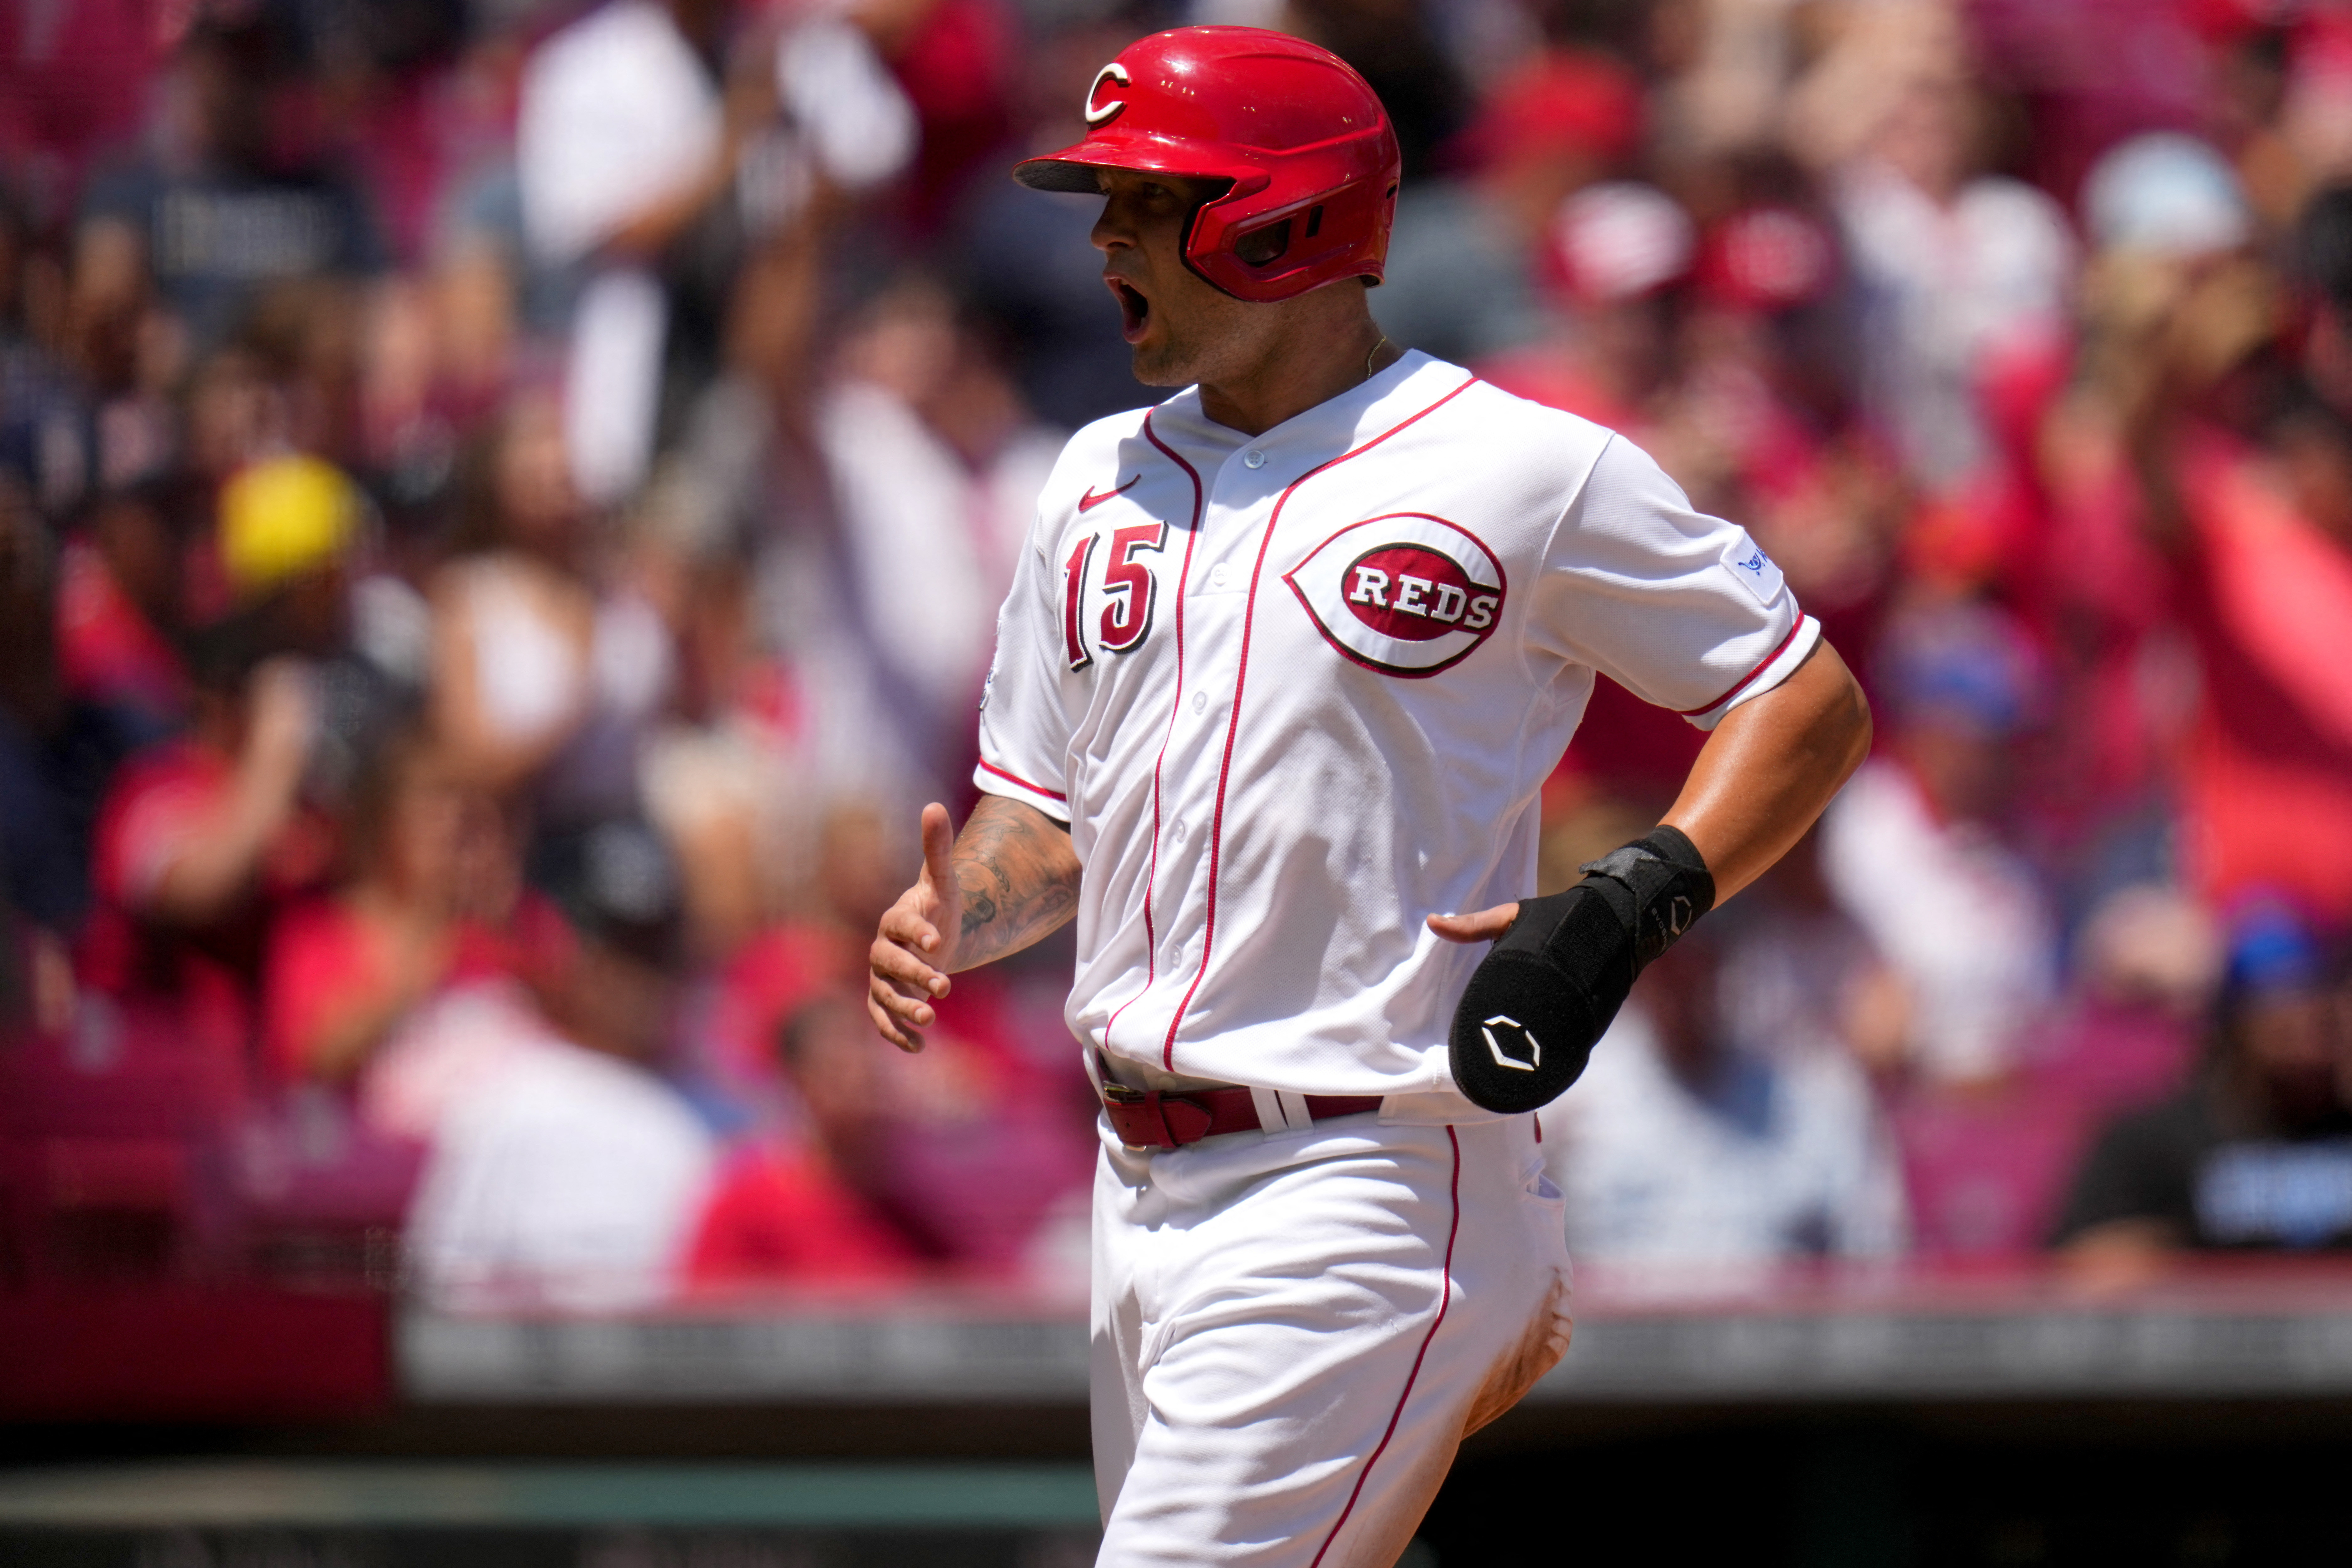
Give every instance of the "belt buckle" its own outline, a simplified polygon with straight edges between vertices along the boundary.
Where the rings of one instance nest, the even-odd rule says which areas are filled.
[[[1106,1078],[1101,1087],[1105,1113],[1123,1143],[1131,1148],[1165,1150],[1177,1147],[1160,1108],[1160,1092],[1136,1089]]]
[[[1106,1079],[1101,1089],[1106,1115],[1126,1146],[1140,1149],[1172,1150],[1199,1141],[1209,1133],[1213,1119],[1209,1110],[1189,1096],[1136,1089]]]

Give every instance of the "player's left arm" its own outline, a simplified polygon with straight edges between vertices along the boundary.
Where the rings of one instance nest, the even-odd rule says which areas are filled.
[[[1706,864],[1718,904],[1750,884],[1800,840],[1869,751],[1873,725],[1866,700],[1843,658],[1823,639],[1786,680],[1730,711],[1710,734],[1664,823],[1685,834]],[[1432,915],[1428,926],[1441,936],[1463,943],[1501,938],[1520,910],[1516,901],[1472,913]]]
[[[1712,731],[1664,822],[1688,837],[1712,875],[1717,902],[1728,899],[1762,875],[1800,840],[1867,754],[1873,729],[1869,707],[1858,683],[1836,650],[1822,639],[1786,680],[1730,711]]]
[[[1872,727],[1867,703],[1848,668],[1824,640],[1784,680],[1734,709],[1716,725],[1667,816],[1653,833],[1586,867],[1587,879],[1560,894],[1508,903],[1472,913],[1432,915],[1429,929],[1453,942],[1496,942],[1471,980],[1451,1033],[1456,1084],[1475,1102],[1495,1110],[1525,1111],[1544,1105],[1572,1083],[1641,970],[1712,906],[1750,884],[1801,837],[1867,752]]]

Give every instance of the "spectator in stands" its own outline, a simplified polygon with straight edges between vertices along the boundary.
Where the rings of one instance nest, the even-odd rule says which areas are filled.
[[[2084,919],[2077,937],[2071,994],[2049,1016],[2031,1048],[2043,1077],[2063,1084],[2101,1115],[2168,1093],[2187,1079],[2218,990],[2226,957],[2221,926],[2205,906],[2178,886],[2137,882],[2108,895]]]
[[[70,256],[59,257],[27,226],[5,191],[0,194],[0,468],[12,471],[35,506],[55,526],[88,510],[94,498],[169,478],[173,460],[171,402],[185,361],[185,333],[156,302],[147,258],[137,234],[125,225],[96,225],[75,235]]]
[[[783,910],[790,858],[784,847],[803,803],[807,773],[802,745],[803,695],[793,671],[761,644],[753,574],[740,542],[723,539],[698,547],[640,526],[635,544],[647,578],[664,584],[662,613],[677,641],[678,675],[674,700],[646,742],[639,770],[646,812],[681,859],[693,949],[700,958],[725,962]],[[667,488],[658,479],[647,498],[649,512]]]
[[[745,1144],[729,1156],[700,1221],[689,1267],[697,1283],[899,1281],[912,1277],[921,1261],[918,1243],[860,1191],[859,1176],[871,1179],[886,1152],[879,1135],[902,1076],[885,1057],[867,1048],[866,1022],[846,991],[829,990],[794,1011],[777,1033],[776,1047],[807,1119],[798,1136],[772,1136]]]
[[[386,1047],[369,1096],[421,1122],[431,1147],[408,1230],[409,1253],[426,1290],[437,1298],[614,1308],[661,1300],[679,1281],[713,1173],[711,1139],[680,1096],[653,1070],[668,1046],[684,928],[677,868],[661,841],[640,823],[614,819],[541,846],[538,879],[562,910],[574,941],[541,972],[536,1006],[507,990],[451,994]]]
[[[2118,374],[2148,537],[2171,562],[2174,614],[2194,647],[2202,683],[2181,777],[2192,876],[2206,897],[2223,907],[2260,889],[2284,890],[2330,923],[2352,920],[2352,673],[2333,652],[2339,629],[2352,615],[2352,411],[2336,363],[2352,297],[2352,197],[2337,191],[2314,201],[2301,237],[2318,322],[2299,375],[2282,377],[2269,349],[2282,310],[2277,280],[2258,258],[2238,252],[2163,252],[2143,258],[2140,292],[2168,302],[2160,325],[2143,331]],[[2269,416],[2249,422],[2249,405]]]
[[[166,113],[154,128],[153,145],[137,160],[94,180],[83,202],[79,248],[134,245],[163,299],[202,353],[226,341],[245,324],[246,314],[261,290],[273,284],[309,279],[361,279],[379,271],[386,258],[365,194],[335,174],[272,142],[272,110],[285,102],[274,57],[281,42],[262,20],[226,23],[208,20],[189,29],[167,73]]]
[[[254,622],[273,650],[315,660],[331,658],[345,651],[352,632],[351,588],[364,534],[364,498],[345,474],[330,462],[306,455],[278,455],[248,464],[231,475],[220,493],[217,537],[218,564],[236,612]]]
[[[1937,1260],[2021,1259],[2043,1249],[2087,1147],[2114,1115],[2175,1091],[2186,1079],[2198,1031],[2210,1013],[2221,960],[2220,938],[2204,909],[2177,888],[2142,884],[2121,889],[2096,906],[2078,934],[2068,993],[2028,1025],[2014,1068],[2000,1080],[1950,1086],[1918,1081],[1899,1087],[1892,1110],[1911,1200],[1916,1250]]]
[[[519,891],[499,843],[506,830],[492,801],[454,775],[422,727],[396,731],[377,750],[355,793],[349,825],[353,877],[336,895],[291,907],[277,921],[270,933],[261,1031],[264,1064],[279,1081],[310,1079],[339,1084],[352,1079],[391,1030],[441,985],[500,971],[506,958],[502,940]]]
[[[1012,385],[937,286],[913,278],[876,299],[843,344],[839,375],[819,410],[815,427],[833,478],[842,559],[836,569],[855,588],[805,639],[812,658],[829,660],[818,723],[835,733],[851,722],[873,779],[930,780],[934,791],[965,774],[972,743],[965,721],[989,659],[994,619],[1034,513],[1034,499],[1058,450],[1060,437],[1035,425]],[[916,558],[938,569],[910,578],[900,563]],[[862,678],[855,682],[841,655],[853,648]],[[855,717],[832,710],[845,696]],[[895,769],[883,763],[894,749],[903,759]]]
[[[1067,983],[1042,975],[1044,998],[1025,999],[1010,975],[960,983],[920,1059],[871,1051],[855,1023],[856,935],[896,894],[909,847],[868,802],[840,801],[825,816],[815,853],[815,916],[776,928],[730,964],[708,1033],[713,1069],[769,1103],[748,1142],[731,1157],[705,1254],[716,1274],[812,1268],[790,1237],[801,1223],[847,1224],[845,1215],[879,1223],[906,1258],[988,1275],[1013,1269],[1054,1201],[1084,1183],[1093,1155],[1088,1112],[1076,1116],[1058,1008]],[[884,1254],[851,1247],[841,1268],[857,1273]],[[744,1036],[754,1033],[767,1058],[748,1075]]]
[[[152,748],[126,763],[101,809],[96,834],[93,881],[98,906],[84,941],[81,965],[86,982],[117,999],[166,1008],[190,1039],[242,1062],[254,1005],[259,939],[269,907],[323,880],[333,860],[332,826],[302,802],[301,787],[318,726],[317,689],[305,668],[283,658],[267,658],[256,626],[241,618],[211,628],[195,641],[194,720],[187,734]]]
[[[1400,194],[1385,283],[1372,303],[1385,331],[1396,341],[1462,363],[1523,345],[1542,336],[1549,325],[1539,287],[1553,226],[1570,195],[1615,171],[1639,142],[1643,108],[1636,84],[1620,63],[1595,53],[1554,49],[1526,61],[1494,87],[1457,149],[1473,171],[1465,177],[1408,179]]]
[[[1149,405],[1154,395],[1134,380],[1115,319],[1101,311],[1103,282],[1098,257],[1087,241],[1097,215],[1095,204],[1030,188],[1014,181],[982,177],[971,194],[955,255],[957,289],[990,323],[1003,344],[1024,400],[1050,423],[1072,429],[1111,413]],[[1067,145],[1086,130],[1079,113],[1095,72],[1130,40],[1133,35],[1113,16],[1058,29],[1026,53],[1027,96],[1035,108],[1028,145],[1042,151]]]
[[[0,473],[0,910],[12,911],[40,928],[41,963],[54,968],[62,950],[57,945],[79,921],[88,900],[86,803],[74,800],[52,743],[68,721],[53,639],[53,565],[38,519],[23,488]],[[44,1016],[54,1026],[58,1009],[43,1008]]]
[[[0,471],[7,474],[26,502],[55,521],[88,503],[97,468],[92,401],[87,383],[58,351],[71,334],[56,317],[42,322],[37,295],[42,284],[54,290],[61,284],[50,258],[43,255],[29,216],[13,182],[0,177]],[[125,281],[135,292],[142,277],[132,258]]]
[[[433,584],[432,710],[437,734],[459,774],[508,800],[527,795],[552,825],[572,826],[635,807],[638,736],[667,689],[673,662],[667,635],[650,608],[635,595],[599,595],[589,522],[565,461],[560,411],[552,396],[541,391],[521,393],[476,441],[458,480],[459,520],[454,556]]]
[[[728,230],[745,156],[777,111],[777,77],[772,57],[737,46],[732,0],[607,0],[557,32],[537,48],[525,67],[518,105],[517,161],[523,218],[535,262],[581,279],[569,328],[565,444],[570,477],[583,496],[598,506],[623,500],[650,473],[666,392],[708,381],[717,372],[725,278],[740,263],[740,229]]]
[[[1884,1073],[1899,1064],[1902,1042],[1901,982],[1859,925],[1837,902],[1822,863],[1822,834],[1818,826],[1807,834],[1761,880],[1725,910],[1723,955],[1717,973],[1719,1026],[1733,1047],[1773,1061],[1825,1054],[1846,1058],[1868,1073]]]
[[[1566,309],[1557,329],[1542,342],[1482,361],[1480,372],[1504,389],[1628,432],[1643,433],[1672,367],[1675,311],[1668,292],[1686,277],[1696,246],[1696,230],[1687,213],[1663,191],[1633,181],[1607,181],[1585,187],[1564,200],[1542,239]]]
[[[1978,395],[1991,359],[2063,331],[2076,262],[2064,213],[2049,195],[2020,181],[1990,173],[1992,108],[1970,71],[1958,15],[1943,6],[1888,7],[1854,18],[1800,89],[1801,145],[1830,175],[1829,184],[1860,292],[1863,405],[1882,420],[1914,480],[1931,491],[1948,491],[1970,477],[1991,456]]]
[[[2304,1249],[2352,1246],[2352,1041],[2341,985],[2330,988],[2320,947],[2306,922],[2284,903],[2263,901],[2242,910],[2233,924],[2229,966],[2206,1064],[2190,1085],[2168,1100],[2111,1121],[2083,1164],[2057,1229],[2058,1239],[2080,1268],[2105,1278],[2137,1278],[2177,1249]]]
[[[1565,1196],[1569,1241],[1575,1257],[1654,1283],[1710,1286],[1747,1278],[1758,1268],[1806,1258],[1890,1258],[1904,1247],[1903,1192],[1892,1149],[1878,1122],[1866,1079],[1841,1045],[1795,1038],[1775,1040],[1769,1050],[1733,1041],[1721,988],[1739,940],[1704,929],[1646,970],[1628,1006],[1597,1048],[1585,1077],[1541,1117],[1550,1172]]]
[[[2032,872],[2001,834],[2002,815],[2013,775],[2011,740],[2031,720],[2036,700],[2033,656],[2012,622],[1990,607],[1953,605],[1911,610],[1888,629],[1879,665],[1880,753],[1863,766],[1825,815],[1821,831],[1823,869],[1838,900],[1889,962],[1909,994],[1908,1064],[1930,1083],[1980,1080],[1998,1076],[2014,1060],[2020,1032],[2053,994],[2055,934],[2043,894]]]
[[[161,739],[185,721],[188,697],[185,668],[173,639],[183,630],[184,550],[181,529],[188,498],[167,482],[152,481],[102,496],[90,510],[86,528],[65,545],[58,590],[58,650],[66,693],[103,711],[114,731],[134,747]]]
[[[681,1068],[688,1089],[714,1109],[705,1111],[717,1126],[759,1137],[776,1131],[796,1146],[807,1135],[806,1116],[778,1047],[791,1020],[819,998],[855,990],[864,953],[856,911],[881,910],[896,896],[912,847],[869,800],[814,800],[806,769],[786,774],[781,808],[791,816],[788,844],[760,869],[777,902],[765,911],[761,929],[730,948],[712,940],[727,933],[706,923],[692,927],[709,963],[694,998]],[[711,825],[686,820],[688,847],[678,850],[690,918],[707,914],[710,890],[695,889],[716,846],[691,842]],[[732,810],[738,780],[721,781],[697,771],[656,785],[655,795],[717,794],[719,811]]]
[[[75,830],[73,805],[46,742],[62,714],[51,640],[50,577],[39,522],[22,488],[0,472],[0,1033],[27,1026],[59,1035],[73,1023],[74,996],[66,939],[83,917],[88,897],[84,835]]]
[[[86,977],[102,991],[179,1012],[187,1032],[242,1063],[257,1013],[262,943],[270,920],[286,900],[322,886],[334,870],[340,845],[328,780],[330,758],[365,722],[325,677],[346,636],[348,563],[360,540],[360,497],[341,472],[313,458],[285,457],[242,469],[223,490],[216,552],[236,608],[194,638],[193,720],[186,732],[141,752],[121,769],[99,817],[93,880],[100,906],[84,944]]]

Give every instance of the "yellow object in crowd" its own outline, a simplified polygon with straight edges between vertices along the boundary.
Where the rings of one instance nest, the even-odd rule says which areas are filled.
[[[241,601],[257,598],[294,579],[331,564],[350,547],[360,531],[361,497],[352,481],[332,464],[310,456],[296,455],[259,460],[236,472],[222,489],[219,510],[219,538],[223,564],[234,593]]]

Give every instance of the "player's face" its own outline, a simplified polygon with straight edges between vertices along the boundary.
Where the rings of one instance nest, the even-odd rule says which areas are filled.
[[[1274,327],[1268,308],[1251,305],[1223,293],[1187,267],[1181,255],[1185,231],[1196,206],[1217,193],[1214,182],[1107,169],[1097,172],[1107,203],[1091,233],[1092,243],[1106,254],[1104,277],[1122,312],[1124,335],[1131,347],[1133,374],[1146,385],[1180,386],[1197,382],[1213,384],[1254,363],[1260,340]]]

